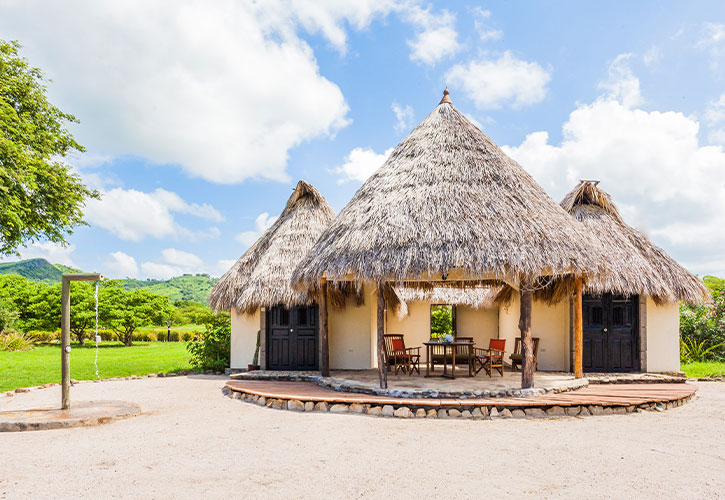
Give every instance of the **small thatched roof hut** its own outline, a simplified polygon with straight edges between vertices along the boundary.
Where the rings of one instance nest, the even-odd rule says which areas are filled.
[[[517,286],[522,277],[533,278],[542,275],[556,276],[571,273],[605,272],[605,263],[598,244],[587,230],[563,210],[535,181],[531,176],[453,106],[446,90],[440,104],[394,150],[388,159],[361,187],[320,238],[295,271],[293,281],[312,287],[322,279],[402,283],[408,280],[442,281],[451,273],[451,279],[465,281],[482,277],[509,282]]]
[[[610,272],[603,279],[587,283],[586,288],[588,292],[595,294],[608,292],[624,295],[648,295],[658,304],[683,301],[693,303],[702,301],[708,294],[703,282],[684,268],[640,232],[625,223],[608,193],[598,187],[598,182],[582,180],[563,200],[560,205],[597,237],[604,246],[606,254],[610,256]]]
[[[235,309],[242,312],[252,313],[261,306],[282,305],[286,306],[307,305],[315,301],[314,287],[308,290],[296,290],[291,285],[291,274],[297,264],[311,248],[324,229],[329,225],[336,214],[317,189],[301,179],[290,197],[283,212],[275,222],[236,262],[229,271],[222,276],[211,292],[209,300],[210,307],[215,311]]]

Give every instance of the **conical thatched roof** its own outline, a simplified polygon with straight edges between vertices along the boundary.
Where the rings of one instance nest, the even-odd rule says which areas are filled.
[[[574,217],[585,225],[604,245],[606,254],[610,256],[610,272],[603,280],[587,283],[587,290],[591,293],[603,293],[608,292],[625,295],[649,295],[658,303],[684,301],[693,303],[702,301],[708,294],[703,282],[684,268],[640,232],[625,223],[608,193],[599,188],[597,181],[581,181],[561,202],[562,207]]]
[[[563,210],[534,180],[524,169],[507,155],[453,106],[446,92],[444,98],[431,114],[398,145],[387,160],[362,186],[323,234],[294,273],[293,282],[311,286],[322,278],[397,282],[446,275],[453,271],[465,280],[487,275],[517,284],[520,278],[575,273],[604,272],[604,261],[591,234]]]
[[[284,210],[274,224],[252,245],[220,280],[211,291],[209,302],[211,308],[217,311],[235,308],[240,311],[251,313],[261,306],[283,305],[288,306],[309,304],[315,301],[314,290],[300,291],[292,288],[290,278],[295,267],[312,247],[322,232],[334,218],[334,211],[316,188],[304,181],[299,181]]]

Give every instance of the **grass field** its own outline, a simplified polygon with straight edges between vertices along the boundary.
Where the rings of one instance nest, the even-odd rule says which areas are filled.
[[[130,347],[126,347],[117,342],[103,342],[99,345],[98,364],[100,378],[122,377],[132,375],[145,375],[150,373],[178,371],[184,369],[190,369],[188,353],[184,342],[139,342]],[[9,352],[0,351],[0,391],[6,391],[21,387],[35,386],[47,383],[59,383],[61,376],[60,347],[56,344],[40,345],[33,350]],[[95,344],[89,344],[82,347],[73,343],[71,355],[71,378],[78,380],[96,379],[94,362],[95,354]]]
[[[725,362],[720,362],[711,361],[707,362],[695,362],[681,365],[681,370],[685,372],[688,377],[704,377],[725,376]]]

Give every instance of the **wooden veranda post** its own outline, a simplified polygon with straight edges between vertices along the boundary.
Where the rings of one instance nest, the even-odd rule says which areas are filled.
[[[387,389],[387,372],[386,367],[387,361],[385,358],[384,331],[385,309],[385,300],[382,287],[382,284],[378,284],[377,299],[377,315],[376,319],[377,333],[377,344],[378,366],[380,389]]]
[[[61,310],[61,362],[62,410],[70,409],[70,302],[70,281],[100,281],[103,279],[102,275],[93,273],[64,273],[62,277]]]
[[[521,384],[522,389],[534,387],[534,373],[535,369],[533,347],[533,342],[531,334],[531,321],[533,292],[531,282],[527,280],[521,280],[520,287],[520,314],[519,327],[521,335],[522,356],[521,375],[522,379]]]
[[[583,378],[583,290],[582,277],[580,276],[575,279],[574,302],[573,306],[574,308],[574,371],[575,378]]]
[[[325,278],[322,277],[320,287],[320,372],[323,377],[330,377],[329,356],[328,323],[328,307],[327,282]]]

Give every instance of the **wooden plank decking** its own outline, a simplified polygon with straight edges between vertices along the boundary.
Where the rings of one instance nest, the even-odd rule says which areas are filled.
[[[606,407],[638,405],[649,403],[677,401],[691,396],[697,391],[695,386],[687,384],[606,384],[592,385],[576,391],[525,398],[474,398],[466,399],[444,398],[400,398],[354,393],[339,392],[308,382],[245,380],[233,380],[226,383],[226,387],[234,391],[277,399],[349,404],[356,403],[364,404],[436,407],[454,407],[497,406],[529,408],[557,406],[589,406],[596,405]]]

